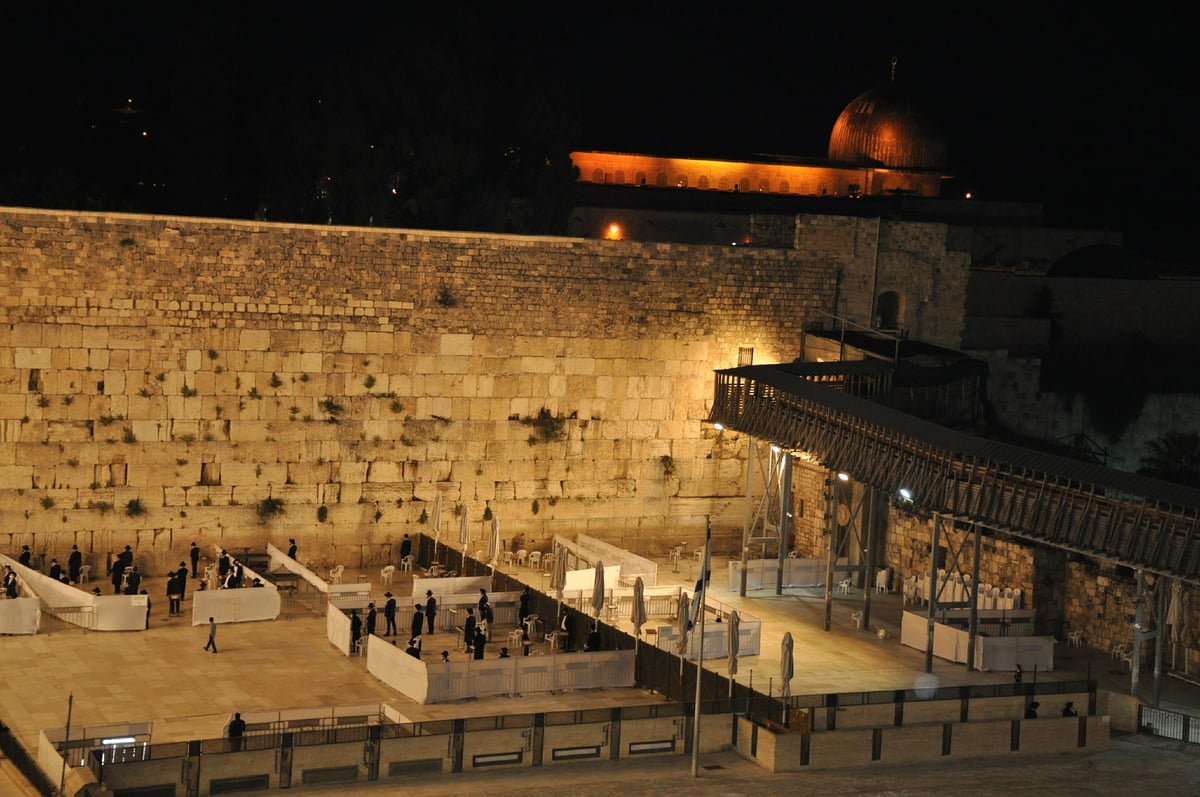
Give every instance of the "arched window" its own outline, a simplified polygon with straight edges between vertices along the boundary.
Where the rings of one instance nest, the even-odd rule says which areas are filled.
[[[765,179],[760,179],[758,189],[761,192],[770,192],[769,181]]]
[[[655,185],[659,187],[666,187],[668,183],[667,182],[667,175],[663,172],[659,172],[656,176],[655,181]]]
[[[718,188],[721,190],[729,190],[729,182],[727,176],[723,176],[719,178]]]
[[[701,175],[698,179],[697,183],[697,187],[701,189],[705,189],[709,188],[709,179],[707,175]]]
[[[779,188],[779,192],[785,194],[790,192],[790,186],[789,181],[785,180],[780,181]]]
[[[618,170],[615,174],[614,182],[619,185],[625,184],[625,174],[622,170]]]
[[[688,185],[688,177],[685,173],[678,176],[676,182],[676,186],[682,188],[686,188]]]
[[[646,179],[646,175],[644,171],[638,171],[635,176],[635,181],[637,185],[645,185],[647,181]]]
[[[604,173],[602,169],[597,168],[593,170],[592,177],[592,181],[598,183],[604,183]]]

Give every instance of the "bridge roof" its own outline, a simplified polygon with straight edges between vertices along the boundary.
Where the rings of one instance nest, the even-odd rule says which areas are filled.
[[[1031,539],[1154,571],[1200,581],[1200,490],[1057,455],[969,435],[814,382],[789,366],[755,365],[717,371],[714,403],[709,420],[791,449],[807,451],[829,468],[847,471],[863,482],[890,491],[921,485],[913,501],[921,508],[947,513]]]

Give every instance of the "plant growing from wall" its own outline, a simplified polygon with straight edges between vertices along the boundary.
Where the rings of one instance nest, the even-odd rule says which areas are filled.
[[[145,514],[146,510],[139,498],[135,498],[128,501],[125,511],[126,515],[130,517],[137,517]]]
[[[272,388],[276,389],[280,388],[283,384],[282,380],[277,373],[272,373],[269,383]]]
[[[453,293],[452,289],[447,284],[442,284],[439,288],[435,301],[440,306],[444,308],[454,308],[457,304],[457,300]]]
[[[324,505],[322,505],[317,508],[316,516],[319,523],[323,523],[326,522],[328,515],[328,508]]]
[[[527,416],[520,419],[521,424],[533,427],[535,434],[530,436],[529,443],[533,445],[539,442],[546,443],[563,439],[565,434],[566,419],[560,415],[556,416],[549,409],[542,407],[535,416]]]
[[[372,375],[368,375],[364,380],[364,385],[367,390],[371,389],[375,386],[376,382],[376,378]]]
[[[483,521],[491,521],[493,518],[493,513],[490,506],[486,506],[483,515]]]
[[[41,504],[43,508],[48,510],[53,508],[55,504],[54,499],[50,496],[44,496],[41,500]]]
[[[540,504],[538,499],[533,499],[531,506],[531,510],[532,514],[537,515],[540,510]]]
[[[331,397],[327,397],[320,402],[320,409],[327,414],[327,422],[335,424],[340,422],[340,416],[345,409]]]
[[[123,432],[122,439],[123,442],[129,444],[136,443],[137,439],[131,427],[126,427]]]
[[[260,524],[266,523],[273,517],[284,514],[284,503],[282,499],[275,497],[268,497],[261,500],[256,507],[256,513],[259,519]]]
[[[664,478],[672,478],[676,473],[675,463],[672,456],[668,454],[665,454],[660,457],[660,462],[662,469]]]
[[[181,392],[184,397],[194,397],[198,394],[198,390],[194,388],[190,387],[186,383],[181,387]]]
[[[428,523],[429,519],[429,515],[427,510],[423,508],[421,514],[418,519],[418,523],[423,525]]]

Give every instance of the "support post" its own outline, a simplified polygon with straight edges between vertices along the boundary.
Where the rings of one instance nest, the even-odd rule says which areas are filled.
[[[742,598],[746,596],[748,575],[747,571],[750,545],[754,520],[753,483],[754,464],[756,457],[754,437],[748,434],[747,476],[746,489],[745,518],[741,554],[740,582],[739,594]]]
[[[935,620],[935,613],[938,600],[938,587],[937,552],[939,548],[942,516],[935,513],[934,518],[930,556],[930,582],[928,596],[927,640],[925,663],[925,671],[931,674],[933,667]]]
[[[970,591],[968,651],[967,671],[971,672],[975,671],[975,654],[978,632],[978,603],[979,573],[981,553],[981,532],[978,523],[972,523],[973,542],[972,581],[972,587]]]

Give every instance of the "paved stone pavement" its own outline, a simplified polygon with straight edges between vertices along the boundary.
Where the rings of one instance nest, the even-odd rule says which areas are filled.
[[[86,632],[45,616],[38,636],[0,638],[5,677],[0,689],[0,718],[29,750],[35,749],[38,730],[63,726],[68,693],[74,695],[73,725],[152,720],[155,742],[218,737],[232,711],[384,701],[411,720],[502,714],[512,710],[517,699],[522,712],[622,705],[663,699],[640,690],[583,690],[564,695],[530,695],[424,706],[413,703],[365,673],[365,659],[345,657],[326,641],[324,615],[296,602],[278,621],[224,625],[219,635],[220,655],[204,652],[205,627],[192,625],[190,596],[182,617],[166,618],[166,600],[155,597],[150,631],[117,633]],[[1142,744],[1118,743],[1112,752],[1087,758],[1057,757],[1042,763],[957,764],[952,768],[872,768],[853,773],[810,773],[775,777],[729,753],[705,758],[700,781],[690,780],[690,762],[680,759],[573,765],[570,773],[560,767],[435,778],[418,793],[533,793],[616,794],[687,791],[703,794],[790,794],[812,792],[831,794],[974,793],[1021,794],[1040,782],[1039,795],[1074,788],[1095,794],[1130,793],[1130,773],[1153,773],[1155,795],[1172,794],[1177,779],[1174,770],[1200,771],[1198,757]],[[711,597],[764,620],[761,655],[741,659],[737,681],[779,694],[779,643],[786,630],[796,638],[795,694],[906,688],[924,672],[924,655],[899,644],[900,601],[896,595],[877,596],[871,623],[891,630],[890,639],[855,629],[849,614],[862,607],[862,591],[836,597],[831,632],[822,631],[823,593],[817,590],[760,591],[742,598],[726,590],[723,570],[715,567]],[[1128,693],[1129,676],[1103,651],[1059,645],[1055,672],[1037,676],[1071,681],[1091,673],[1104,688]],[[962,666],[936,660],[932,672],[941,684],[1009,682],[1009,673],[970,673]],[[1195,710],[1200,704],[1200,688],[1169,678],[1162,679],[1164,707]],[[678,574],[665,566],[659,582],[691,585],[693,576],[686,562]],[[540,572],[518,566],[509,571],[538,589],[547,581]],[[409,595],[411,575],[399,574],[390,589],[398,596]],[[165,578],[145,582],[152,597],[162,595]],[[2,779],[8,767],[0,767],[0,797],[19,794]],[[724,659],[705,664],[719,673],[727,671]],[[1143,699],[1149,694],[1152,679],[1143,675]],[[358,786],[353,792],[371,795],[375,786]],[[377,579],[377,567],[364,572]]]

